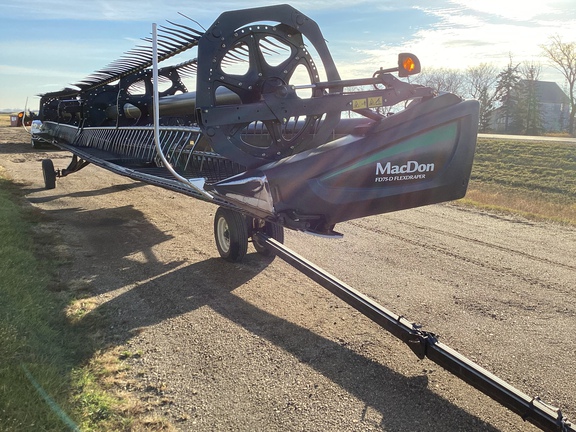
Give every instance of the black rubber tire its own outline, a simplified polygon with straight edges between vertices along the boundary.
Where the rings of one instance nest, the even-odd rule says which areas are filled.
[[[237,262],[242,260],[246,254],[248,243],[248,231],[245,218],[242,214],[226,208],[219,207],[215,214],[214,223],[214,235],[217,248],[219,253],[222,258],[230,262]]]
[[[265,222],[264,227],[257,227],[256,224],[258,224],[258,220],[252,219],[254,225],[251,233],[262,232],[274,239],[280,243],[284,243],[284,229],[282,226],[269,222]],[[274,251],[267,247],[267,245],[261,243],[258,239],[259,238],[252,233],[252,242],[254,247],[258,253],[264,256],[269,257],[275,256]]]
[[[53,163],[51,159],[42,159],[42,169],[45,187],[47,189],[54,189],[56,186],[56,172]]]

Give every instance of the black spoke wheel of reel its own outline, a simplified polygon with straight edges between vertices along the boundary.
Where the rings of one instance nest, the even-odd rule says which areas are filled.
[[[214,150],[226,157],[249,168],[256,167],[325,143],[340,119],[340,113],[328,113],[324,111],[312,114],[286,113],[282,107],[284,102],[298,100],[300,96],[289,86],[297,84],[313,84],[321,81],[313,54],[309,48],[314,48],[328,80],[339,80],[340,78],[319,28],[314,22],[288,5],[281,5],[276,7],[256,9],[223,14],[205,34],[199,43],[196,102],[198,110],[218,108],[217,89],[224,88],[238,97],[238,107],[265,102],[266,110],[273,114],[274,119],[245,118],[233,115],[219,118],[217,125],[210,123],[213,119],[200,124],[211,141]],[[309,88],[311,98],[322,96],[326,90],[318,88]],[[263,21],[276,24],[258,24]],[[306,105],[306,99],[302,99],[302,105]]]
[[[56,186],[56,177],[57,177],[52,160],[50,159],[42,159],[42,169],[44,181],[45,189],[54,189]]]
[[[219,253],[222,258],[230,262],[238,262],[246,255],[248,242],[248,231],[245,217],[240,213],[223,207],[219,207],[215,214],[214,223],[214,234],[217,248]]]
[[[253,246],[260,255],[267,257],[274,257],[276,253],[265,244],[260,241],[259,237],[255,235],[258,232],[263,233],[272,238],[280,243],[284,243],[284,228],[281,226],[268,221],[264,221],[256,218],[247,217],[248,229],[251,236]]]

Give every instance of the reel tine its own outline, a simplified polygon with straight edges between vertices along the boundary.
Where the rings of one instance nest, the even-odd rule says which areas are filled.
[[[230,63],[247,62],[248,60],[247,56],[244,57],[246,58],[242,58],[235,54],[232,51],[228,51],[222,61],[227,63],[229,64]]]
[[[166,42],[169,40],[178,45],[174,45],[176,46],[180,46],[180,47],[185,43],[189,41],[182,41],[172,37],[166,35],[162,35],[162,39]]]
[[[171,50],[176,48],[180,48],[180,46],[176,46],[170,45],[165,41],[161,40],[157,40],[157,43],[159,47],[163,47],[158,49],[160,50],[161,54],[165,54]],[[148,38],[146,38],[143,40],[148,40]],[[150,42],[152,41],[150,38]]]
[[[199,37],[203,36],[204,33],[197,30],[193,28],[180,24],[167,20],[169,23],[177,27],[182,28],[188,30],[193,34],[195,34]]]
[[[152,47],[149,45],[137,45],[137,46],[123,54],[119,59],[111,63],[104,68],[92,74],[73,85],[83,90],[107,84],[115,80],[148,67],[152,65]],[[167,21],[174,27],[166,26],[160,26],[162,34],[158,43],[159,48],[158,51],[159,61],[165,60],[173,56],[196,46],[203,33],[191,27],[173,22]],[[196,74],[197,70],[194,61],[194,66],[187,65],[177,69],[181,69],[183,73],[192,76]],[[141,39],[149,44],[153,40],[149,37]]]
[[[284,52],[289,51],[288,47],[284,45],[280,45],[271,41],[269,36],[263,37],[260,41],[273,46],[274,47],[278,48]],[[274,50],[274,49],[264,45],[260,45],[263,49],[265,48],[271,51],[275,54],[280,54],[280,52]]]
[[[129,53],[140,54],[140,53],[144,53],[151,54],[152,50],[150,47],[143,45],[137,45],[134,49],[130,50]]]
[[[239,43],[233,47],[232,48],[230,51],[240,52],[241,51],[246,53],[247,55],[249,52],[249,48],[243,43]]]
[[[123,58],[123,64],[125,64],[134,67],[134,66],[138,66],[141,62],[141,61],[126,59],[124,60]]]
[[[131,62],[136,62],[137,64],[141,64],[141,63],[146,61],[149,59],[150,55],[146,55],[144,53],[140,54],[136,54],[130,55],[125,56],[118,60],[119,61],[123,61],[121,60],[125,59]]]
[[[191,65],[186,65],[181,68],[178,68],[178,72],[181,76],[188,77],[192,77],[196,75],[197,73],[197,68],[196,64],[189,64]]]
[[[187,32],[179,31],[176,30],[168,27],[160,26],[161,28],[162,33],[167,33],[176,36],[185,41],[189,42],[193,40],[199,41],[197,40],[199,40],[201,36],[194,35]]]

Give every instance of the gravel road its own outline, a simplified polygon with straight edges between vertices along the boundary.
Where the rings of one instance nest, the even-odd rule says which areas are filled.
[[[279,259],[267,262],[251,248],[243,264],[231,264],[219,259],[213,238],[213,205],[119,177],[93,166],[59,181],[55,190],[44,190],[39,160],[50,156],[58,169],[67,166],[70,155],[57,151],[33,151],[25,134],[18,128],[0,128],[0,164],[14,180],[24,183],[28,201],[47,215],[47,226],[61,233],[71,264],[62,271],[63,282],[89,289],[98,305],[94,313],[105,311],[110,318],[109,330],[116,346],[136,354],[125,361],[131,365],[125,389],[148,404],[150,412],[166,417],[181,431],[526,431],[537,430],[522,419],[429,361],[416,358],[409,348]],[[440,340],[528,394],[560,407],[568,418],[576,422],[576,229],[444,204],[346,222],[337,227],[344,239],[329,240],[287,231],[285,244],[394,312],[440,335]]]

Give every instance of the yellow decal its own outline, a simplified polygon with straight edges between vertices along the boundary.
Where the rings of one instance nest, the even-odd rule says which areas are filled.
[[[372,97],[368,98],[368,107],[370,108],[381,107],[382,105],[382,98],[381,96],[379,97]]]
[[[367,107],[367,100],[365,99],[356,99],[358,100],[353,100],[353,110],[362,109],[368,108]]]

